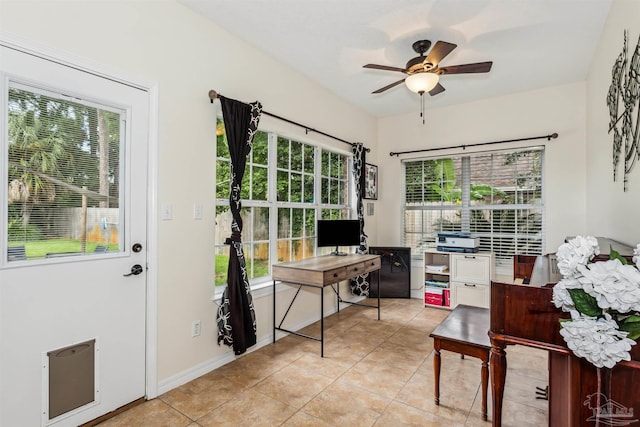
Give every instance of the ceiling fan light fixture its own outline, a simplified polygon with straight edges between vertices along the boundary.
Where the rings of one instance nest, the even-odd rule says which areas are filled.
[[[405,79],[405,83],[408,89],[413,92],[419,94],[430,91],[438,84],[439,80],[439,75],[435,73],[427,72],[422,72],[420,73],[416,73],[409,76]]]

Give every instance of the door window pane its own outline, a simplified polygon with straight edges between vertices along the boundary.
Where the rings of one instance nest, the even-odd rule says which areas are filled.
[[[84,101],[14,83],[9,84],[7,112],[8,134],[7,156],[8,164],[6,183],[8,188],[7,211],[8,261],[28,260],[96,254],[120,250],[121,217],[120,212],[120,175],[121,137],[124,133],[124,112],[115,108]]]

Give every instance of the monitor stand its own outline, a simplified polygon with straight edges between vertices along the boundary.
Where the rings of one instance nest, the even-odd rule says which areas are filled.
[[[340,252],[338,247],[337,245],[335,251],[334,251],[329,254],[336,256],[345,256],[348,254],[345,252]]]

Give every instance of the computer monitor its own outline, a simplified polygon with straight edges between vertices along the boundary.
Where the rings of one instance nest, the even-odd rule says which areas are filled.
[[[317,247],[335,247],[335,251],[330,254],[334,255],[346,255],[346,253],[338,251],[340,246],[360,246],[360,220],[318,220],[316,229],[317,237]]]

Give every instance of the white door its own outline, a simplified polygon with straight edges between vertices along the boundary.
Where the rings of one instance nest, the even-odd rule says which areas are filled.
[[[77,426],[145,396],[145,352],[147,228],[147,163],[149,116],[149,95],[146,91],[0,45],[1,130],[0,245],[0,426],[29,425]]]

